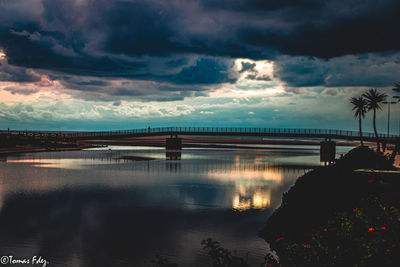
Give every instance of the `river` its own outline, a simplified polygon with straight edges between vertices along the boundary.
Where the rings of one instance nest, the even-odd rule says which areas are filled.
[[[268,244],[257,235],[271,213],[280,205],[282,193],[288,190],[298,177],[314,166],[319,165],[319,147],[279,146],[270,145],[243,149],[183,149],[180,160],[166,160],[165,149],[145,147],[120,147],[116,146],[78,151],[30,153],[6,157],[0,164],[0,255],[12,256],[16,259],[30,259],[34,256],[39,256],[48,261],[48,266],[152,266],[152,261],[158,254],[182,266],[209,266],[210,259],[200,244],[202,240],[210,237],[220,242],[224,248],[237,250],[242,257],[248,251],[251,266],[259,266],[268,248]],[[126,158],[130,156],[152,158],[152,160],[134,161]],[[350,149],[338,147],[338,154],[344,153]]]

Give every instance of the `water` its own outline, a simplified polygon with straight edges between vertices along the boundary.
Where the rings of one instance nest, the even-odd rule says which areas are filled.
[[[238,149],[183,149],[181,160],[165,161],[165,150],[146,147],[113,147],[93,150],[28,154],[7,157],[0,165],[0,255],[12,255],[16,258],[22,259],[40,256],[49,261],[49,266],[153,266],[152,261],[156,255],[161,255],[183,266],[209,266],[210,260],[200,243],[204,239],[211,237],[229,249],[236,249],[241,256],[248,252],[250,263],[257,267],[268,250],[268,244],[256,235],[269,216],[280,204],[282,194],[295,182],[296,178],[312,167],[319,164],[319,147],[282,147],[269,146],[270,148],[248,150]],[[127,156],[151,157],[155,160],[137,161],[120,159]],[[339,148],[337,153],[344,153],[349,148]]]

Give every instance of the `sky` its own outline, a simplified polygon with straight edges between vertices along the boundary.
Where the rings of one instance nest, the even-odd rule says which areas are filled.
[[[354,116],[348,98],[360,95],[369,88],[375,88],[392,96],[393,83],[400,82],[400,1],[392,0],[145,0],[0,0],[0,129],[57,130],[108,130],[168,126],[208,126],[280,128],[320,128],[358,130],[358,123]],[[392,107],[392,133],[399,133],[400,104]],[[377,123],[379,132],[386,132],[387,105],[378,114]],[[370,112],[363,123],[367,131],[373,130]]]

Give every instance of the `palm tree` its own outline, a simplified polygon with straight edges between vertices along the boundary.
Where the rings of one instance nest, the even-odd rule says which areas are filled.
[[[368,104],[366,100],[361,96],[357,97],[352,97],[350,100],[350,101],[353,106],[352,110],[355,111],[354,114],[355,117],[358,118],[359,122],[359,133],[361,144],[361,146],[363,146],[362,127],[362,120],[367,112]]]
[[[387,95],[384,93],[379,93],[376,88],[371,88],[361,96],[366,99],[367,103],[367,107],[368,111],[373,110],[373,127],[375,135],[377,142],[377,151],[380,151],[380,146],[378,134],[376,128],[376,110],[380,110],[382,109],[380,105],[382,102],[386,100]]]
[[[394,88],[392,90],[399,93],[400,91],[400,82],[394,84]]]

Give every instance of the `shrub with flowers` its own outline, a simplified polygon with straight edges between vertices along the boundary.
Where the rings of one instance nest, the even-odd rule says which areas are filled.
[[[287,237],[282,236],[275,240],[274,246],[279,255],[279,261],[271,257],[267,257],[264,266],[400,266],[400,212],[398,207],[394,206],[391,200],[387,199],[383,196],[371,196],[360,201],[359,205],[351,210],[337,213],[323,225],[313,228],[309,234],[305,234],[302,242],[294,241]]]
[[[267,225],[260,234],[269,244],[279,257],[279,260],[267,255],[264,266],[400,266],[400,174],[375,171],[354,171],[359,168],[368,169],[392,169],[390,160],[364,147],[354,149],[332,166],[316,169],[299,178],[296,183],[283,197],[281,205],[268,220]]]

